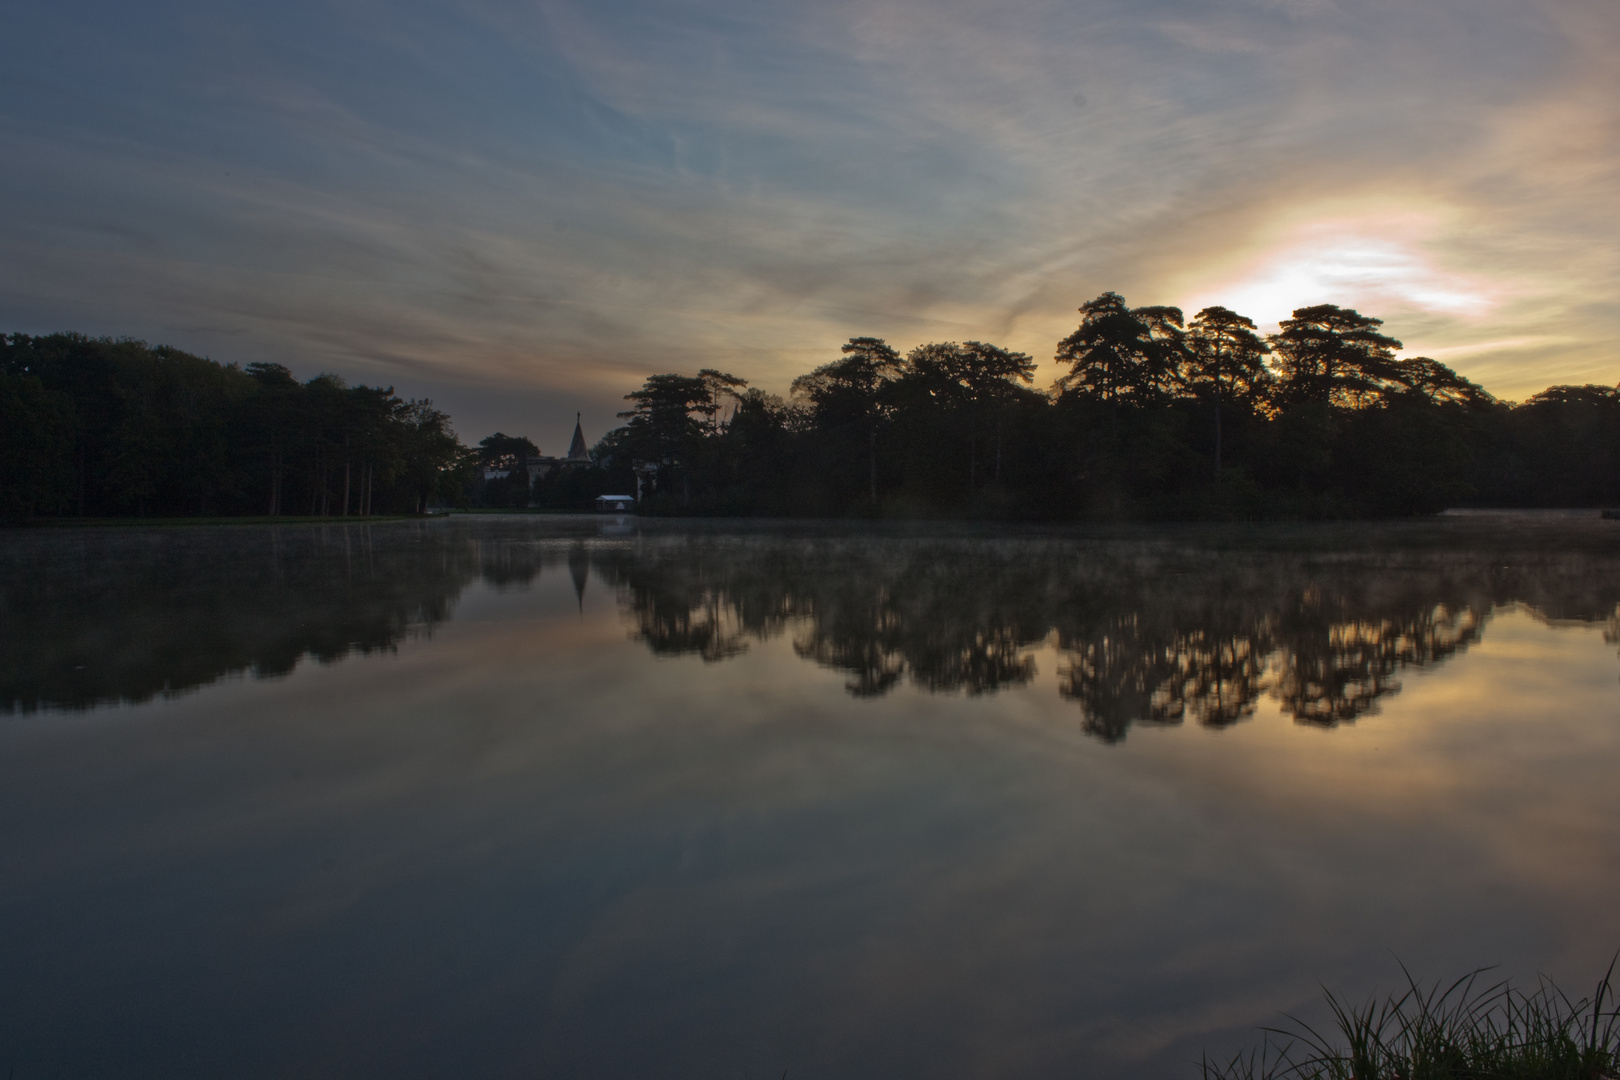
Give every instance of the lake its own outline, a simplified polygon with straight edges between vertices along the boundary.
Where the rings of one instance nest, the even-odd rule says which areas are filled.
[[[1588,993],[1620,944],[1620,524],[1577,515],[1474,514],[1388,525],[1056,530],[485,516],[367,525],[6,530],[0,539],[0,1067],[17,1080],[48,1077],[1089,1077],[1196,1077],[1199,1054],[1230,1055],[1284,1013],[1318,1016],[1321,984],[1357,998],[1395,986],[1402,963],[1427,982],[1483,966]]]

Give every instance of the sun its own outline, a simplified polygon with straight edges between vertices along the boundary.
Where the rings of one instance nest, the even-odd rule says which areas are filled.
[[[1501,299],[1502,287],[1479,276],[1447,268],[1441,257],[1442,221],[1432,211],[1386,211],[1294,217],[1283,226],[1267,229],[1245,250],[1188,276],[1189,312],[1217,303],[1247,315],[1263,326],[1273,326],[1298,307],[1331,302],[1378,317],[1413,311],[1470,320],[1487,315]]]

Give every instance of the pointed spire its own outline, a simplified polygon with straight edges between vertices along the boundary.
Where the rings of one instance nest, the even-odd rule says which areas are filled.
[[[590,460],[587,446],[584,439],[580,422],[580,414],[576,412],[576,426],[570,446],[565,459],[570,462],[586,462]]]

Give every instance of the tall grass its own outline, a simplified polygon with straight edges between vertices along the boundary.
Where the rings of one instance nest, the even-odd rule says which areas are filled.
[[[1484,983],[1485,968],[1452,982],[1424,990],[1405,968],[1406,989],[1356,1007],[1326,992],[1335,1030],[1324,1033],[1290,1016],[1288,1028],[1266,1028],[1261,1046],[1222,1065],[1206,1058],[1201,1062],[1203,1080],[1597,1080],[1620,1077],[1620,1010],[1616,1007],[1612,984],[1613,962],[1590,998],[1572,1000],[1549,980],[1541,979],[1534,991],[1526,993],[1505,982]]]

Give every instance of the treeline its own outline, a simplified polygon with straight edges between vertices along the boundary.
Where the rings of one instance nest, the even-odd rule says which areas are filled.
[[[1222,307],[1205,308],[1189,321],[1174,307],[1132,307],[1111,291],[1082,306],[1080,326],[1055,347],[1064,375],[1046,391],[1033,387],[1034,358],[979,341],[925,344],[903,356],[879,338],[852,337],[838,358],[795,380],[791,401],[747,387],[745,380],[715,370],[654,376],[631,395],[625,425],[605,438],[597,454],[618,489],[644,483],[643,512],[835,516],[958,516],[1025,519],[1380,516],[1424,513],[1455,505],[1590,506],[1620,502],[1620,392],[1609,386],[1556,386],[1518,404],[1498,400],[1435,359],[1396,357],[1402,343],[1380,332],[1381,320],[1329,304],[1298,309],[1266,338],[1250,319]]]
[[[240,368],[164,346],[65,333],[39,337],[17,334],[0,337],[0,516],[362,515],[419,512],[434,500],[458,497],[476,460],[451,431],[448,416],[424,400],[403,400],[389,388],[350,386],[329,373],[300,383],[282,364],[256,363]]]
[[[431,403],[322,375],[301,383],[281,364],[225,365],[172,348],[71,334],[0,336],[0,516],[346,515],[419,512],[431,503],[585,510],[597,495],[642,493],[642,513],[798,516],[962,517],[1039,520],[1389,516],[1431,512],[1447,506],[1591,506],[1620,504],[1620,391],[1608,386],[1554,386],[1522,403],[1502,402],[1432,358],[1397,358],[1402,343],[1380,332],[1381,321],[1331,304],[1302,308],[1264,338],[1250,319],[1219,306],[1188,319],[1175,307],[1136,307],[1110,291],[1082,306],[1080,325],[1054,349],[1064,375],[1049,389],[1036,388],[1032,356],[979,341],[924,344],[903,355],[879,338],[852,337],[838,357],[795,380],[788,401],[717,370],[653,376],[627,397],[632,405],[587,460],[541,459],[528,439],[496,434],[469,451]]]

